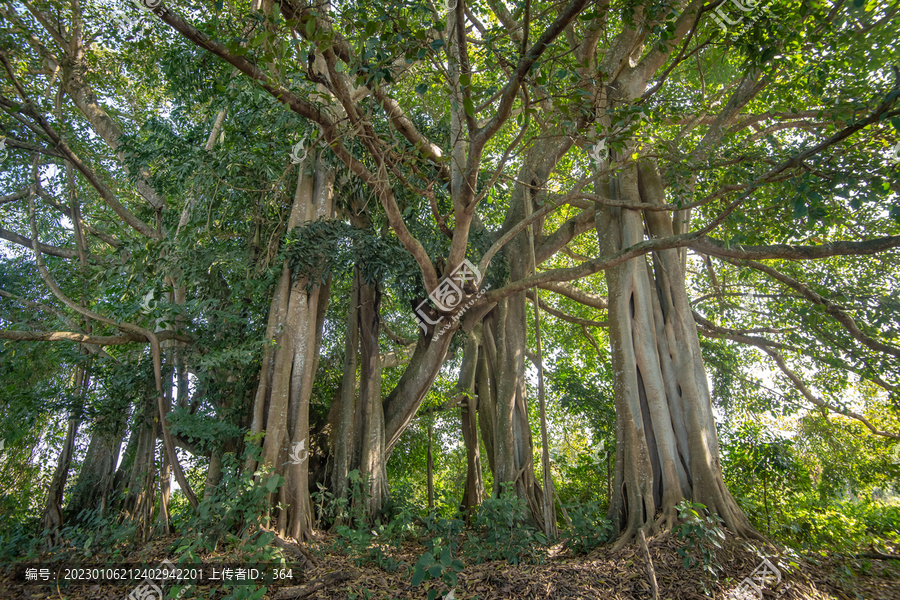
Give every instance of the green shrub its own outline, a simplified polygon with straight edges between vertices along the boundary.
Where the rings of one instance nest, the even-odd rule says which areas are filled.
[[[418,561],[415,567],[411,582],[412,586],[418,586],[424,581],[439,580],[445,585],[448,591],[456,587],[458,575],[464,568],[464,563],[455,557],[450,547],[446,546],[438,552],[434,549],[423,554]],[[428,592],[428,600],[434,600],[439,594],[444,595],[438,587],[432,587]]]
[[[683,559],[683,564],[686,569],[698,566],[716,579],[723,568],[716,562],[715,551],[722,548],[721,542],[725,539],[721,518],[714,514],[710,515],[703,504],[683,501],[676,506],[682,522],[673,529],[679,540],[687,542],[685,546],[679,548],[678,553]]]
[[[567,506],[567,511],[571,522],[571,526],[564,536],[566,546],[575,554],[586,554],[600,545],[608,541],[613,529],[611,522],[605,518],[605,503],[594,501]]]
[[[392,573],[405,563],[395,560],[385,551],[385,547],[399,547],[405,537],[409,535],[409,527],[413,517],[406,511],[402,511],[385,524],[370,525],[365,509],[369,499],[368,487],[368,479],[355,470],[350,473],[349,500],[319,495],[336,508],[327,509],[327,513],[342,521],[349,519],[349,524],[340,524],[335,527],[336,536],[331,549],[352,558],[356,566],[374,565]]]
[[[546,536],[527,523],[530,516],[526,503],[508,486],[504,490],[500,497],[487,499],[480,506],[473,521],[472,530],[468,532],[464,553],[478,563],[493,560],[505,560],[511,564],[528,563],[542,563],[546,556]]]

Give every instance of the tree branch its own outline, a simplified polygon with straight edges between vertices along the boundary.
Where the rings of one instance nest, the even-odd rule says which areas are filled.
[[[159,338],[152,332],[139,326],[126,322],[118,322],[79,305],[64,294],[53,279],[42,259],[38,237],[33,196],[29,195],[28,200],[29,220],[32,232],[34,257],[41,277],[54,295],[69,308],[83,316],[144,337],[150,342],[157,393],[157,404],[167,457],[173,468],[176,479],[193,508],[197,508],[198,502],[185,476],[175,453],[174,443],[166,419],[167,410],[164,401],[165,395],[162,386],[161,359]]]
[[[608,321],[597,321],[574,316],[555,309],[542,300],[540,302],[540,309],[562,320],[575,324],[583,326],[596,327],[604,328],[609,326]],[[526,296],[534,305],[535,299],[535,295],[533,290],[526,290]]]
[[[726,261],[737,266],[746,266],[764,273],[798,292],[811,303],[824,307],[826,313],[830,315],[848,331],[852,337],[867,347],[878,352],[882,352],[900,358],[900,348],[885,344],[868,336],[861,331],[853,318],[832,302],[817,293],[801,282],[773,268],[754,261],[746,260],[739,261],[725,258]]]
[[[149,343],[145,336],[132,333],[114,336],[96,336],[83,333],[62,331],[43,332],[12,330],[0,330],[0,339],[15,341],[47,341],[54,342],[67,341],[98,346],[119,345],[131,343]],[[161,331],[157,335],[160,342],[172,339],[190,343],[194,340],[188,336],[175,334],[171,331]]]
[[[4,228],[0,227],[0,238],[4,239],[10,242],[29,248],[34,248],[34,241]],[[77,257],[76,251],[43,244],[39,244],[40,251],[47,254],[67,259],[72,259]]]

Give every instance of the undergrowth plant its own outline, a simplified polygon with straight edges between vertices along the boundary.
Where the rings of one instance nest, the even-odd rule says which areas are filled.
[[[458,575],[464,568],[464,563],[454,556],[450,546],[445,546],[438,552],[436,547],[421,556],[415,567],[411,582],[412,586],[419,586],[423,581],[434,580],[440,580],[449,591],[443,592],[437,585],[428,590],[428,600],[435,600],[439,594],[443,597],[456,587]]]
[[[284,483],[284,478],[277,474],[243,472],[240,467],[250,455],[259,460],[260,449],[253,444],[249,444],[248,450],[240,461],[232,454],[226,454],[223,458],[223,476],[220,483],[210,496],[201,500],[196,511],[187,518],[180,539],[169,549],[175,553],[180,564],[196,564],[201,562],[201,555],[222,551],[239,557],[242,561],[259,564],[285,563],[285,559],[280,549],[273,545],[275,534],[262,528],[268,525],[268,495],[276,493]],[[224,583],[222,591],[226,592],[222,600],[258,600],[267,593],[267,587],[244,583]]]
[[[571,525],[564,535],[565,545],[576,555],[588,553],[595,548],[608,541],[613,529],[611,522],[605,516],[605,502],[594,501],[567,506],[567,511],[570,519]]]
[[[673,529],[679,540],[687,542],[684,546],[678,549],[678,553],[682,558],[684,569],[697,567],[708,573],[716,580],[723,570],[716,560],[715,549],[721,549],[725,534],[722,528],[723,522],[717,515],[710,515],[705,505],[684,500],[676,506],[679,514],[680,523]]]
[[[333,514],[340,523],[334,527],[337,536],[332,544],[331,549],[349,556],[357,566],[375,565],[391,573],[406,563],[393,559],[385,549],[399,547],[407,532],[406,526],[412,519],[405,511],[396,515],[386,523],[371,523],[364,510],[370,498],[369,491],[368,478],[360,475],[357,469],[349,473],[349,500],[331,497],[332,507],[325,509],[328,514]],[[330,500],[325,496],[325,502]]]
[[[528,563],[542,563],[547,555],[547,538],[529,523],[530,514],[525,501],[516,494],[511,484],[506,484],[499,498],[485,499],[479,507],[472,525],[471,531],[467,532],[467,540],[463,552],[477,563],[493,560],[505,560],[511,564]]]

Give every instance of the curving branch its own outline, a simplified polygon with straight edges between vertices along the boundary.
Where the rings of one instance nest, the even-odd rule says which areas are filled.
[[[779,244],[760,246],[729,245],[708,236],[699,238],[687,246],[698,252],[722,258],[728,258],[750,260],[778,259],[811,260],[836,256],[872,255],[900,246],[900,234],[860,241],[837,241],[815,246]]]
[[[775,350],[765,346],[757,346],[771,357],[779,368],[791,381],[804,397],[819,408],[838,413],[854,419],[862,423],[872,434],[893,439],[900,440],[900,433],[896,433],[880,430],[873,425],[866,417],[848,409],[838,408],[833,407],[827,402],[814,395],[795,372],[788,367],[780,353]]]
[[[148,343],[146,337],[132,333],[114,336],[96,336],[78,332],[58,331],[42,331],[0,330],[0,339],[15,341],[44,341],[57,342],[64,341],[95,345],[98,346],[121,345],[131,343]],[[160,331],[157,336],[160,342],[173,339],[190,343],[194,340],[190,336],[178,335],[171,331]]]
[[[564,312],[555,309],[542,300],[540,300],[540,309],[549,314],[565,321],[585,327],[594,327],[605,328],[609,326],[608,321],[597,321],[574,316]],[[534,304],[535,302],[535,294],[533,290],[526,290],[526,297]]]
[[[811,303],[823,307],[826,313],[832,317],[848,331],[852,337],[867,347],[878,352],[882,352],[900,358],[900,348],[883,343],[865,334],[861,331],[853,318],[838,306],[814,291],[803,283],[771,267],[754,261],[725,259],[728,262],[737,266],[745,266],[766,274],[798,292]]]
[[[29,248],[34,248],[34,240],[20,235],[4,228],[0,226],[0,238],[12,243]],[[43,244],[39,244],[41,252],[54,256],[67,259],[73,259],[77,257],[77,251]]]
[[[533,65],[543,54],[549,46],[575,19],[588,4],[588,0],[572,0],[560,13],[556,20],[550,25],[519,61],[512,78],[504,88],[499,104],[493,117],[474,134],[472,142],[473,150],[470,151],[470,158],[479,155],[480,151],[491,137],[495,134],[511,115],[513,105],[520,86]]]
[[[173,468],[176,479],[193,508],[198,508],[198,502],[184,474],[176,455],[173,441],[166,418],[167,408],[164,401],[165,396],[162,386],[160,340],[153,332],[137,325],[126,322],[117,322],[105,316],[83,307],[66,296],[53,279],[42,258],[38,237],[33,196],[28,196],[28,213],[33,239],[33,250],[37,267],[41,277],[54,295],[69,308],[85,317],[113,326],[125,332],[137,334],[145,338],[151,345],[157,396],[157,405],[167,457]]]
[[[581,304],[605,311],[608,307],[608,302],[606,297],[591,293],[581,289],[568,282],[550,282],[539,285],[540,288],[555,292]]]
[[[763,337],[753,336],[738,330],[721,327],[704,318],[695,311],[692,311],[695,322],[699,325],[698,332],[705,337],[730,340],[746,345],[754,346],[761,349],[766,348],[774,350],[783,350],[797,353],[815,360],[821,359],[807,349],[769,340]],[[846,363],[843,368],[856,374],[861,378],[869,381],[889,392],[896,392],[898,387],[887,382],[880,377],[871,373],[867,373]]]
[[[28,115],[42,130],[55,146],[55,150],[59,151],[88,181],[98,192],[106,204],[127,224],[140,233],[152,239],[161,239],[161,234],[127,210],[116,198],[114,193],[104,184],[93,170],[80,159],[43,116],[34,109],[23,87],[16,77],[5,51],[0,50],[0,60],[17,91],[24,102],[23,113]]]
[[[556,205],[547,203],[540,209],[518,223],[492,244],[488,251],[484,254],[478,265],[479,272],[485,273],[493,257],[501,248],[515,237],[519,233],[532,223],[547,215],[555,209],[563,205]]]

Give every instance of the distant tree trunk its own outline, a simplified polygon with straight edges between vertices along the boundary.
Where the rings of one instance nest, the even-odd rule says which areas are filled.
[[[203,499],[208,499],[212,497],[221,480],[223,472],[223,458],[224,452],[221,447],[217,446],[212,450],[207,472],[207,476],[204,488]]]
[[[171,466],[165,453],[163,453],[163,459],[159,474],[159,500],[156,529],[158,533],[165,536],[171,534],[170,525],[170,517],[169,504],[171,492]]]
[[[158,533],[162,535],[170,535],[170,517],[169,504],[171,492],[171,484],[172,466],[167,455],[164,452],[159,475],[159,499],[156,528]],[[174,371],[167,371],[163,373],[164,401],[166,412],[171,411],[172,399],[172,382]],[[174,360],[174,348],[168,347],[165,354]]]
[[[716,430],[698,338],[685,285],[685,275],[680,250],[667,250],[631,260],[606,271],[609,299],[609,326],[617,420],[617,442],[614,480],[609,515],[623,545],[643,529],[652,532],[670,527],[677,522],[676,504],[685,499],[704,504],[711,513],[718,514],[728,527],[740,535],[759,537],[726,488],[722,477]],[[682,223],[663,211],[642,212],[618,208],[603,207],[598,211],[597,225],[602,255],[608,255],[645,239],[645,230],[652,237],[670,236],[680,231]],[[627,167],[611,181],[610,197],[620,201],[664,204],[662,181],[653,165],[643,165],[639,168]]]
[[[538,289],[534,288],[535,337],[538,375],[538,394],[540,417],[542,453],[542,474],[543,482],[542,513],[544,525],[544,532],[548,540],[554,540],[558,538],[557,520],[555,511],[554,494],[555,489],[552,476],[549,452],[549,445],[547,429],[546,402],[544,384],[543,352],[542,345],[540,317],[540,297]],[[529,265],[531,274],[536,274],[536,263],[534,224],[527,226],[529,253]],[[529,189],[523,196],[524,217],[528,218],[533,214],[532,193]]]
[[[77,366],[74,374],[73,388],[78,391],[79,405],[71,410],[68,421],[66,434],[50,484],[42,520],[42,529],[48,532],[48,537],[46,541],[48,546],[56,545],[58,532],[63,523],[63,496],[74,450],[75,439],[81,420],[81,413],[87,385],[88,376],[81,366]]]
[[[466,453],[467,473],[461,506],[467,523],[481,501],[484,493],[484,486],[482,481],[477,418],[478,404],[478,397],[475,391],[479,354],[481,327],[477,327],[467,335],[457,388],[459,392],[457,400],[461,410],[461,426]]]
[[[426,462],[427,495],[428,509],[430,513],[434,508],[434,489],[433,466],[433,411],[429,411],[428,430],[428,444]]]
[[[358,269],[354,269],[354,273],[348,312],[345,343],[345,350],[338,421],[336,433],[334,437],[334,448],[335,464],[332,477],[333,492],[336,498],[348,499],[348,475],[351,469],[350,465],[354,462],[354,418],[356,403],[358,353],[359,345],[359,276]]]
[[[66,508],[68,513],[77,519],[83,511],[99,508],[104,516],[110,502],[110,495],[113,489],[114,476],[121,446],[129,416],[129,410],[120,414],[100,416],[94,423],[86,455],[80,469],[78,479],[73,489],[70,501]]]
[[[151,523],[151,515],[154,504],[156,467],[155,458],[158,423],[155,419],[157,413],[155,396],[143,400],[143,405],[136,410],[131,436],[121,467],[122,477],[118,486],[122,493],[122,507],[124,516],[135,523],[141,533],[141,538],[145,540],[149,538]]]

